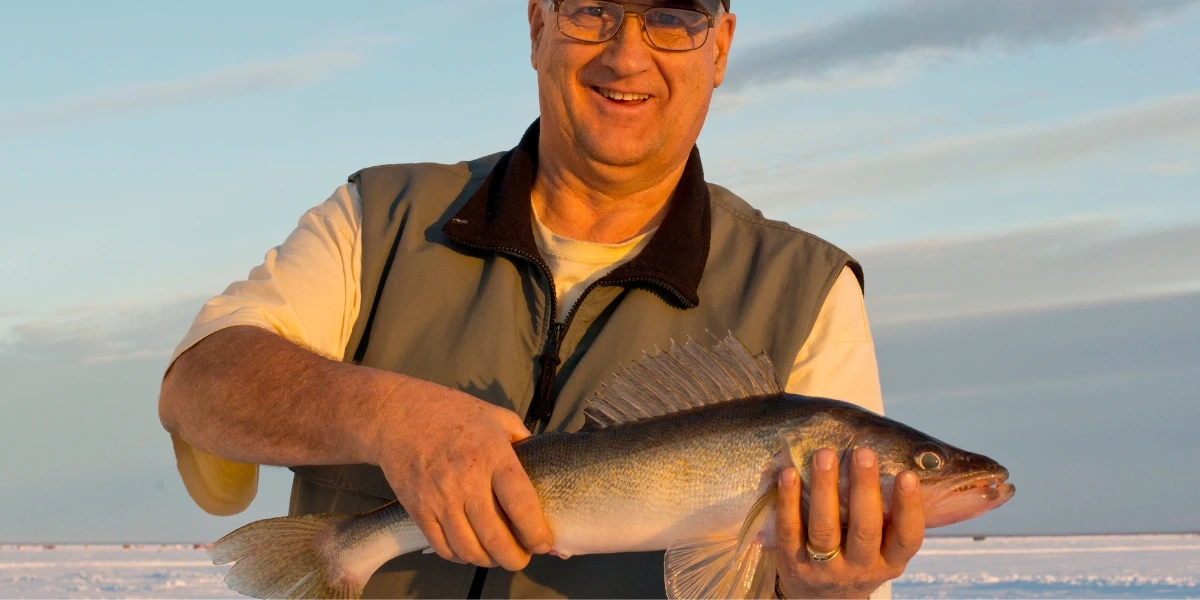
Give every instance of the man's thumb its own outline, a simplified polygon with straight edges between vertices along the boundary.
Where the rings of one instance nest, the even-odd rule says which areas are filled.
[[[522,419],[515,413],[509,410],[501,409],[503,415],[500,419],[501,424],[509,435],[512,444],[532,436],[531,432],[526,427]]]

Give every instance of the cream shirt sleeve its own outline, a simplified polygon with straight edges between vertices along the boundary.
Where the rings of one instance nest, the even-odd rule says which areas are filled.
[[[883,405],[875,349],[866,314],[863,293],[852,270],[848,267],[843,269],[824,302],[808,339],[802,347],[790,372],[785,388],[789,393],[844,400],[883,415]],[[872,600],[886,600],[892,597],[890,580],[877,589],[868,597]]]
[[[785,391],[796,394],[844,400],[883,415],[883,407],[875,349],[866,314],[863,294],[852,269],[845,267],[835,282],[819,312],[810,336],[800,350],[788,376]]]
[[[349,183],[341,186],[325,201],[305,213],[294,230],[282,244],[268,251],[262,264],[253,268],[246,280],[234,282],[220,295],[206,302],[187,333],[172,355],[172,362],[185,351],[212,333],[231,326],[248,325],[267,329],[335,360],[341,361],[360,307],[361,227],[361,202],[356,188]]]
[[[247,325],[265,329],[335,360],[341,360],[360,309],[361,223],[361,200],[354,185],[346,184],[341,186],[325,201],[305,213],[294,230],[281,245],[268,251],[262,264],[252,269],[246,280],[233,283],[221,294],[205,303],[189,330],[172,355],[171,362],[209,335],[228,327]],[[172,436],[177,465],[186,488],[195,502],[207,512],[220,515],[237,514],[249,505],[257,491],[258,466],[232,462],[196,449],[177,437]]]

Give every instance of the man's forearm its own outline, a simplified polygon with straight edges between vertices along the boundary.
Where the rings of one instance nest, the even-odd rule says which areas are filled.
[[[329,360],[268,331],[245,325],[217,331],[177,358],[163,382],[158,412],[165,428],[198,449],[233,461],[286,466],[309,464],[347,464],[369,462],[369,448],[375,437],[375,418],[384,399],[407,378],[398,374]]]

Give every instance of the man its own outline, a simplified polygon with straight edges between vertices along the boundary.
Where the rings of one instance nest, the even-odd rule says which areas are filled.
[[[663,595],[662,553],[579,556],[564,561],[549,555],[554,537],[510,445],[532,433],[579,429],[585,401],[620,365],[671,341],[731,330],[754,352],[767,351],[793,393],[842,398],[882,412],[874,353],[863,306],[860,272],[852,258],[824,241],[763,217],[727,190],[705,183],[696,143],[714,91],[723,79],[737,21],[725,0],[610,2],[595,0],[528,0],[533,66],[539,76],[540,116],[513,151],[454,165],[394,165],[360,170],[327,201],[305,214],[294,233],[243,281],[207,303],[177,351],[163,383],[159,415],[172,435],[182,477],[196,503],[215,515],[239,512],[254,498],[258,464],[291,466],[296,473],[290,513],[360,512],[396,497],[416,520],[437,554],[399,557],[375,574],[364,593],[381,596],[496,597],[572,596],[647,597]],[[815,461],[809,514],[801,521],[798,473],[789,468],[780,476],[776,523],[781,566],[776,591],[786,597],[866,597],[901,572],[922,541],[923,521],[915,476],[901,476],[893,522],[884,530],[877,467],[869,450],[850,457],[849,522],[844,541],[838,510],[838,456],[823,449]]]

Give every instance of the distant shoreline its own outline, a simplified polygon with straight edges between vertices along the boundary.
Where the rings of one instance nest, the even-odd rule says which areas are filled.
[[[1007,538],[1030,537],[1090,537],[1113,536],[1117,537],[1126,536],[1200,536],[1200,531],[1159,531],[1155,532],[1112,532],[1090,533],[964,533],[944,534],[940,533],[926,534],[926,538],[947,538],[986,537]]]
[[[955,538],[1015,538],[1088,537],[1177,536],[1200,536],[1200,531],[1163,532],[1123,532],[1101,533],[1034,533],[1024,534],[1002,533],[983,533],[927,534],[926,538],[950,539]],[[139,546],[190,546],[211,544],[214,540],[208,541],[121,541],[117,542],[105,541],[87,541],[73,542],[51,541],[30,541],[16,542],[0,541],[0,548],[20,546]]]

